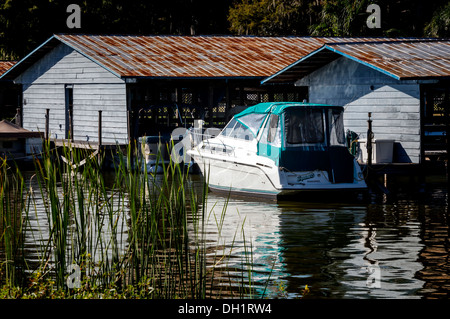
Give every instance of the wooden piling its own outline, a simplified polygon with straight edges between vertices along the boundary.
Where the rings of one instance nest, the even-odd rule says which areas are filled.
[[[102,112],[100,109],[98,112],[98,154],[97,154],[99,166],[101,163],[101,157],[102,139]]]
[[[127,116],[128,136],[128,144],[130,148],[130,163],[128,163],[129,170],[133,168],[135,146],[134,148],[135,141],[134,130],[134,126],[132,127],[133,120],[132,116],[133,116],[131,109],[127,109]]]
[[[45,121],[45,139],[48,143],[49,137],[49,115],[50,109],[47,108],[46,110]]]
[[[100,109],[98,112],[98,148],[100,149],[102,145],[102,112]]]
[[[16,108],[16,110],[15,123],[21,127],[22,127],[21,111],[21,109],[20,108]]]
[[[447,155],[446,167],[447,183],[449,189],[450,187],[450,167],[449,163],[450,145],[450,89],[447,88],[445,91],[444,98],[444,114],[445,118],[446,140],[446,151]]]
[[[373,175],[371,171],[372,161],[372,138],[373,136],[372,127],[371,112],[368,113],[368,118],[367,122],[368,124],[367,137],[366,146],[367,150],[367,154],[366,173],[366,182],[371,190]]]
[[[373,134],[372,127],[371,112],[369,112],[368,115],[368,121],[367,142],[367,166],[369,169],[372,164],[372,150],[373,152],[372,144]]]

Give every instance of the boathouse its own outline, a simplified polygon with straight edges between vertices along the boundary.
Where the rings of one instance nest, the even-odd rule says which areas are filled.
[[[327,39],[241,37],[121,36],[54,35],[7,71],[0,79],[12,80],[22,86],[22,103],[23,127],[29,130],[45,132],[46,128],[46,116],[49,137],[56,141],[68,139],[81,143],[94,144],[98,142],[100,119],[101,123],[101,140],[103,144],[124,144],[139,136],[157,134],[162,125],[174,123],[184,125],[196,118],[202,118],[211,126],[221,126],[226,122],[234,106],[252,105],[264,101],[303,101],[306,97],[305,88],[290,86],[263,87],[260,83],[263,79],[291,64],[312,50],[320,47]]]
[[[446,136],[448,130],[450,89],[450,40],[424,39],[403,39],[396,41],[351,42],[345,43],[328,43],[264,80],[264,85],[289,84],[308,88],[309,102],[340,105],[345,107],[344,124],[347,129],[353,131],[364,141],[367,137],[369,114],[375,141],[393,141],[392,161],[396,163],[422,163],[428,159],[435,159],[447,153],[448,146]]]
[[[207,126],[222,127],[235,111],[260,102],[283,101],[302,101],[308,98],[308,86],[279,83],[273,86],[261,85],[261,81],[287,67],[327,43],[356,41],[350,38],[195,36],[130,36],[54,35],[2,75],[0,79],[11,80],[22,87],[22,103],[23,127],[32,131],[48,131],[49,137],[56,141],[68,139],[86,145],[96,144],[100,138],[103,145],[125,144],[138,137],[156,135],[164,129],[171,131],[174,125],[191,125],[194,118],[202,118]],[[358,41],[373,41],[373,38],[358,39]]]

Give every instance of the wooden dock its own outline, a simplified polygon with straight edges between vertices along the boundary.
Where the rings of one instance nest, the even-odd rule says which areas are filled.
[[[73,141],[66,139],[50,139],[51,142],[54,143],[55,147],[66,147],[68,146],[79,149],[94,150],[100,149],[105,150],[113,150],[115,149],[124,147],[128,145],[128,144],[107,143],[103,143],[99,144],[98,142],[94,141],[93,142],[87,141]]]
[[[427,161],[421,164],[413,163],[380,163],[368,165],[365,163],[359,163],[363,172],[370,191],[374,193],[380,193],[388,195],[392,194],[396,192],[392,185],[399,185],[398,182],[403,183],[408,183],[408,187],[415,188],[420,193],[424,192],[426,188],[426,178],[429,176],[445,176],[450,185],[450,180],[447,171],[446,161]],[[392,181],[396,181],[396,183],[392,183]]]

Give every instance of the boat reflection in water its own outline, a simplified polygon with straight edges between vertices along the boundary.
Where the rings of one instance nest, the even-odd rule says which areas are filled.
[[[401,298],[406,299],[429,298],[448,298],[450,294],[450,277],[448,257],[449,251],[448,247],[449,229],[445,199],[437,203],[423,203],[413,196],[389,202],[356,203],[267,201],[251,201],[233,196],[229,198],[211,193],[208,199],[208,225],[205,230],[210,243],[214,243],[219,235],[222,249],[232,256],[216,267],[223,269],[229,280],[241,281],[238,271],[233,279],[230,275],[236,270],[251,266],[252,286],[255,295],[271,298],[301,298],[306,284],[309,289],[308,298]],[[227,209],[220,232],[217,231],[217,222],[225,204]]]
[[[347,148],[343,124],[343,107],[316,104],[277,102],[279,103],[263,103],[252,106],[235,115],[218,136],[205,139],[192,149],[187,152],[195,161],[208,182],[210,188],[214,190],[235,192],[251,195],[275,197],[294,195],[300,192],[333,191],[356,191],[366,189],[366,184],[358,164]]]

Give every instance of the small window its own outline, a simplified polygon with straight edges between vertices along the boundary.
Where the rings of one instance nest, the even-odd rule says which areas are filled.
[[[268,133],[267,140],[269,143],[273,143],[275,141],[276,137],[279,127],[279,116],[274,114],[272,114],[269,121],[269,128]]]
[[[343,121],[343,111],[334,109],[330,109],[328,112],[329,116],[330,134],[330,145],[345,145],[346,141],[345,137],[345,133]]]
[[[281,147],[281,128],[279,122],[280,118],[279,116],[275,114],[271,114],[270,117],[266,123],[265,126],[260,142],[261,143],[266,144],[266,143],[276,147]]]
[[[298,109],[287,111],[285,118],[286,142],[289,144],[317,144],[326,142],[325,141],[323,110],[311,109]]]

